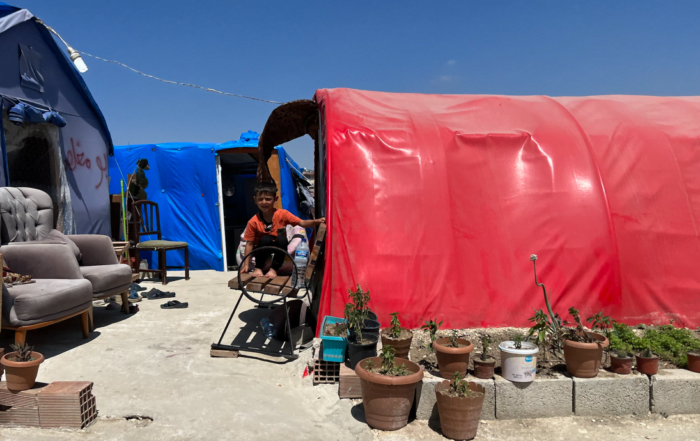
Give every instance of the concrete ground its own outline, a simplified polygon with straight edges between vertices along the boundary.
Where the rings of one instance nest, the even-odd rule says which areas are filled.
[[[165,287],[156,282],[143,282],[141,286],[176,292],[178,301],[189,302],[189,309],[163,310],[159,307],[165,300],[142,300],[139,313],[130,315],[95,307],[95,331],[87,341],[82,339],[79,318],[29,332],[27,341],[46,357],[37,380],[44,382],[64,380],[93,381],[99,415],[98,422],[83,430],[51,430],[16,428],[0,428],[0,440],[211,440],[215,439],[318,440],[379,440],[442,439],[438,429],[416,420],[402,430],[391,433],[371,430],[364,422],[362,406],[358,401],[338,399],[337,385],[311,386],[311,377],[301,378],[310,350],[295,362],[275,363],[254,358],[210,358],[210,343],[217,341],[239,295],[227,287],[227,281],[235,274],[196,270],[189,281],[182,280],[182,273],[173,272],[173,280]],[[581,417],[482,422],[477,440],[546,440],[599,438],[602,434],[609,440],[655,439],[700,441],[700,415],[664,418],[659,416],[617,417],[603,420]],[[266,311],[254,310],[245,298],[223,343],[231,343],[239,330],[242,338],[257,338],[257,324]],[[3,331],[0,344],[7,349],[13,340],[12,332]]]

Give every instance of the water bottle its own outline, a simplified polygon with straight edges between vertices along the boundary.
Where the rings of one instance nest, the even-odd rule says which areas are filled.
[[[275,329],[271,322],[270,322],[268,318],[264,318],[260,321],[260,325],[262,329],[263,333],[267,338],[271,338],[273,337],[275,333]]]
[[[302,241],[297,247],[295,251],[294,260],[296,266],[298,271],[297,276],[297,280],[296,287],[301,289],[304,285],[305,272],[309,257],[309,248],[306,239],[302,239]]]

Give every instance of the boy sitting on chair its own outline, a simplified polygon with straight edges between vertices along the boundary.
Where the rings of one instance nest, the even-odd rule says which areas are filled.
[[[286,251],[288,244],[285,226],[290,225],[311,228],[325,222],[325,218],[313,220],[302,220],[286,210],[274,208],[274,204],[278,200],[276,184],[272,183],[258,183],[255,188],[255,202],[260,211],[248,222],[245,232],[244,238],[247,242],[244,255],[248,255],[256,248],[268,246],[279,248]],[[267,250],[256,255],[256,267],[253,273],[255,277],[263,276],[263,268],[270,255],[274,253],[270,270],[264,276],[272,279],[277,277],[277,272],[284,263],[285,254],[277,253],[272,250]],[[250,258],[242,262],[240,272],[249,272]]]

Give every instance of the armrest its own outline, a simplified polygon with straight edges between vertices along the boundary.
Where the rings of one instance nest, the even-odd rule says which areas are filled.
[[[78,246],[82,255],[82,265],[87,266],[110,265],[119,263],[111,239],[107,235],[87,234],[85,235],[72,235],[66,236],[70,239]]]
[[[8,267],[14,272],[24,275],[31,275],[37,279],[83,279],[78,263],[70,247],[65,244],[26,244],[24,245],[6,245],[1,247],[0,251]]]

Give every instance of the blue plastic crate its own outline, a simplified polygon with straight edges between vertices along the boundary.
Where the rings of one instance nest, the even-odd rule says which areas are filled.
[[[341,323],[347,322],[343,318],[339,318],[330,316],[325,316],[321,329],[321,337],[323,345],[323,360],[328,361],[341,363],[345,361],[345,353],[347,345],[347,341],[345,337],[325,336],[323,334],[326,324]]]

